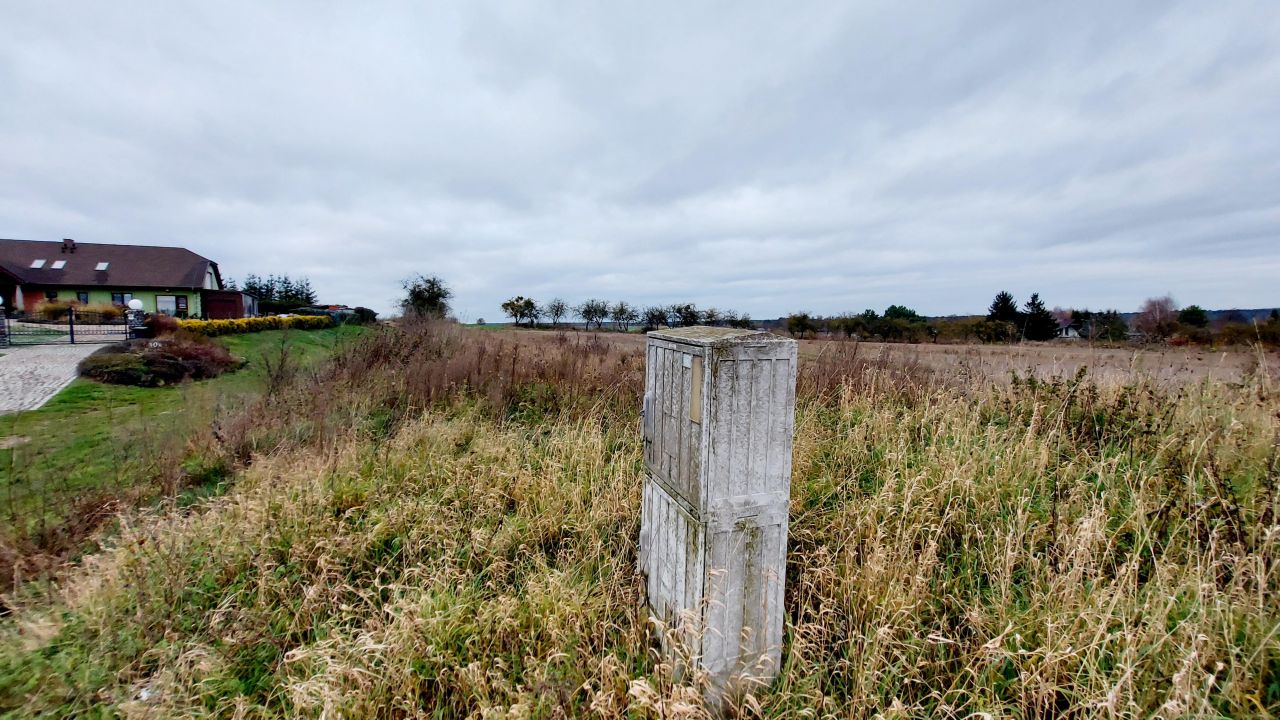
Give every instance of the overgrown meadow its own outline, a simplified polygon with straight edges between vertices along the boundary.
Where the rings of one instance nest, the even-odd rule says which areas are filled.
[[[699,717],[697,678],[677,675],[653,653],[635,568],[642,467],[638,423],[644,355],[578,334],[521,339],[423,323],[367,333],[320,368],[272,383],[260,402],[211,421],[191,445],[234,470],[209,498],[125,513],[97,551],[50,582],[15,589],[0,628],[0,709],[17,717]],[[1268,717],[1280,713],[1280,609],[1276,563],[1280,401],[1265,369],[1236,384],[1209,382],[1171,388],[1134,374],[1126,383],[1094,384],[1088,371],[1050,381],[1019,377],[1010,382],[940,377],[911,362],[862,359],[854,344],[835,344],[801,367],[787,574],[787,637],[781,678],[741,700],[739,713],[771,717]]]

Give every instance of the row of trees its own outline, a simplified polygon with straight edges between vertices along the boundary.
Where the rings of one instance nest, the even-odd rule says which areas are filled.
[[[824,333],[892,341],[920,342],[926,339],[955,341],[1010,342],[1021,340],[1046,341],[1058,336],[1062,328],[1071,326],[1080,337],[1113,341],[1124,341],[1131,329],[1117,310],[1102,311],[1049,309],[1036,292],[1021,307],[1012,293],[1001,291],[994,298],[985,317],[955,318],[928,320],[910,308],[900,305],[890,305],[881,316],[871,309],[859,314],[844,314],[826,318],[812,317],[807,313],[794,313],[787,318],[787,331],[801,337]]]
[[[1010,292],[1002,291],[995,296],[985,316],[925,319],[906,306],[892,305],[881,315],[872,310],[829,317],[812,316],[808,313],[794,313],[786,318],[786,330],[799,338],[824,334],[892,341],[920,342],[927,339],[955,342],[1015,342],[1021,340],[1044,341],[1061,336],[1108,342],[1119,342],[1134,339],[1150,342],[1193,343],[1199,344],[1257,342],[1280,344],[1280,313],[1273,311],[1268,321],[1251,323],[1242,313],[1226,313],[1211,322],[1209,312],[1195,304],[1180,309],[1171,296],[1148,299],[1130,321],[1115,309],[1102,310],[1049,308],[1035,293],[1021,306]]]
[[[1252,322],[1240,311],[1228,311],[1211,321],[1209,312],[1195,304],[1180,308],[1171,296],[1147,299],[1133,321],[1133,330],[1144,339],[1151,341],[1168,341],[1175,344],[1195,344],[1260,342],[1270,345],[1280,344],[1280,314],[1274,308],[1264,322]]]
[[[692,303],[642,307],[624,301],[612,302],[592,298],[575,305],[556,297],[541,304],[533,298],[517,295],[502,303],[502,310],[515,324],[536,327],[544,319],[554,328],[576,317],[589,329],[601,329],[609,321],[613,329],[625,332],[639,325],[647,330],[703,324],[751,328],[754,323],[748,315],[711,308],[700,310]],[[407,316],[441,318],[448,317],[453,292],[440,277],[418,274],[407,279],[401,284],[405,294],[400,303],[402,312]]]
[[[929,320],[905,305],[891,305],[881,314],[872,309],[822,318],[806,312],[791,313],[785,320],[785,330],[798,337],[810,337],[820,334],[898,341],[1009,342],[1023,340],[1047,341],[1062,334],[1093,340],[1119,342],[1135,336],[1145,341],[1169,341],[1174,343],[1253,342],[1280,344],[1280,314],[1273,310],[1267,322],[1251,322],[1241,313],[1221,315],[1211,322],[1209,312],[1195,304],[1180,308],[1171,296],[1148,299],[1129,323],[1116,309],[1103,310],[1048,308],[1036,292],[1021,306],[1010,292],[1002,291],[995,296],[985,316],[950,318]],[[750,328],[756,325],[748,315],[714,308],[700,309],[691,303],[644,307],[592,298],[575,305],[557,297],[543,303],[524,296],[514,296],[502,304],[503,311],[517,324],[536,328],[543,319],[553,328],[577,317],[588,329],[602,329],[607,321],[619,332],[641,327],[646,330],[702,324]],[[417,275],[404,282],[405,297],[400,304],[406,315],[446,318],[453,293],[439,277]]]
[[[242,288],[238,287],[234,279],[229,279],[227,285],[228,289],[238,289],[255,296],[262,302],[292,303],[297,306],[306,306],[316,304],[316,295],[308,278],[304,276],[296,280],[287,275],[276,276],[272,274],[264,278],[250,273],[244,280]]]
[[[554,298],[541,304],[531,298],[516,295],[502,304],[503,312],[517,324],[535,328],[540,320],[546,319],[552,327],[559,327],[563,321],[578,318],[587,329],[603,329],[604,322],[609,322],[614,330],[629,332],[634,326],[650,330],[662,327],[681,327],[701,324],[749,328],[754,327],[750,316],[735,311],[712,308],[701,310],[692,303],[642,307],[623,301],[612,302],[593,298],[573,305],[560,298]]]
[[[1020,309],[1011,293],[1003,290],[997,294],[990,307],[986,318],[987,322],[1000,324],[1000,326],[990,328],[991,334],[1000,339],[1022,339],[1043,341],[1056,337],[1059,330],[1058,318],[1047,308],[1036,292],[1032,294],[1025,305]]]
[[[915,342],[936,336],[936,329],[914,310],[903,305],[890,305],[882,315],[873,309],[867,309],[860,313],[846,313],[830,317],[814,316],[807,312],[793,313],[786,318],[786,330],[796,337],[811,337],[821,333],[862,338],[874,337],[887,340]]]
[[[228,278],[225,285],[228,289],[240,290],[258,298],[260,311],[264,313],[277,313],[315,305],[317,301],[316,294],[308,278],[304,276],[295,280],[286,275],[268,275],[265,279],[254,273],[245,277],[241,287],[233,278]]]
[[[1173,297],[1169,295],[1147,299],[1129,323],[1115,308],[1096,312],[1086,309],[1055,309],[1048,311],[1035,293],[1022,309],[1018,309],[1012,295],[1002,291],[996,297],[989,309],[986,321],[1006,323],[1016,329],[1016,338],[1032,340],[1046,340],[1069,328],[1081,338],[1110,341],[1121,341],[1131,337],[1147,341],[1163,341],[1180,338],[1193,342],[1210,342],[1213,338],[1209,312],[1195,303],[1180,309]],[[1217,333],[1233,325],[1248,326],[1247,318],[1238,313],[1226,313],[1217,324]]]

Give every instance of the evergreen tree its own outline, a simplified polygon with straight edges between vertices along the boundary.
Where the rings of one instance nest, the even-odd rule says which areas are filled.
[[[1073,309],[1071,312],[1071,325],[1076,328],[1082,337],[1087,338],[1093,338],[1095,335],[1096,318],[1095,313],[1087,309]]]
[[[1193,304],[1182,309],[1178,314],[1178,323],[1186,326],[1200,328],[1208,327],[1209,321],[1208,312],[1198,305]]]
[[[267,291],[265,283],[260,277],[255,274],[248,274],[245,279],[243,291],[261,300],[267,299],[264,296]]]
[[[988,320],[1013,323],[1021,326],[1021,314],[1018,309],[1014,296],[1006,291],[1001,291],[995,297],[991,305],[987,316]]]
[[[900,320],[912,323],[922,321],[922,318],[914,310],[902,305],[891,305],[885,310],[884,317],[891,320]]]
[[[1056,336],[1058,327],[1057,320],[1040,299],[1037,293],[1033,293],[1024,307],[1025,319],[1023,330],[1023,335],[1026,340],[1040,341],[1052,339]]]
[[[300,297],[304,304],[310,305],[314,305],[317,300],[315,292],[308,278],[304,277],[300,282],[298,290]]]
[[[1100,312],[1094,317],[1094,329],[1092,335],[1092,339],[1116,342],[1125,340],[1129,331],[1128,325],[1118,311],[1113,309]]]
[[[276,300],[281,303],[292,304],[296,301],[297,295],[295,284],[286,274],[276,279],[277,283],[276,290]]]
[[[277,276],[273,274],[264,279],[254,274],[250,274],[245,277],[242,291],[259,298],[259,308],[264,312],[284,312],[307,306],[314,306],[317,301],[315,292],[308,278],[303,277],[295,281],[287,275]],[[227,287],[235,290],[234,280]]]

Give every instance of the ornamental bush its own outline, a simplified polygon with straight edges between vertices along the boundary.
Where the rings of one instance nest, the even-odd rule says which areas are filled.
[[[224,347],[204,337],[183,334],[160,339],[136,340],[106,347],[81,361],[79,371],[81,375],[106,383],[150,387],[178,384],[186,380],[201,380],[213,378],[243,366],[244,360],[234,356]]]
[[[324,329],[333,326],[333,319],[325,314],[324,316],[282,316],[213,320],[184,320],[180,322],[180,329],[208,337],[256,332],[268,330],[293,329],[304,330]]]
[[[97,315],[99,320],[104,321],[111,321],[118,320],[124,316],[125,308],[121,306],[114,305],[110,303],[92,303],[88,304],[76,304],[76,313],[89,313]]]
[[[53,300],[42,300],[35,305],[33,314],[39,319],[53,321],[62,320],[67,314],[71,307],[69,302]]]

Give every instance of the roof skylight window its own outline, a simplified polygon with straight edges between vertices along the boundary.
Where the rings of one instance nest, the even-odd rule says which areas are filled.
[[[30,268],[35,269],[39,269],[44,267],[46,260],[44,259],[37,259],[32,261]]]
[[[103,271],[108,270],[109,262],[98,262],[95,268],[96,271]]]
[[[52,263],[51,269],[63,269],[66,264],[66,260],[57,260]]]

